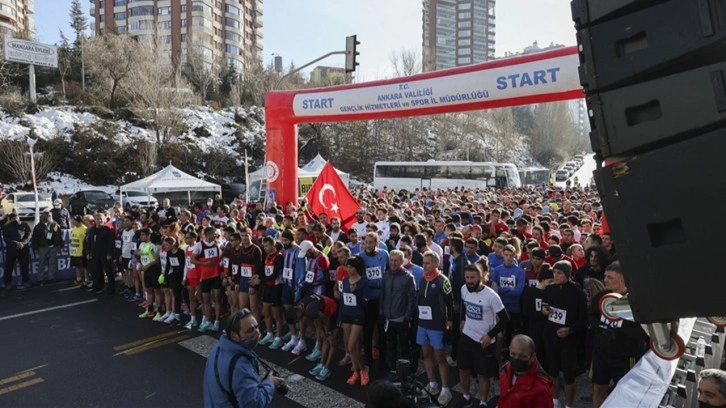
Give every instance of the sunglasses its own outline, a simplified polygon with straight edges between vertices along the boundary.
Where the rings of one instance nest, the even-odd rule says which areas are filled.
[[[228,335],[233,332],[234,332],[234,328],[237,323],[237,330],[239,330],[239,327],[238,322],[245,318],[252,313],[249,309],[245,308],[236,313],[232,319],[230,321],[227,327],[226,332]]]

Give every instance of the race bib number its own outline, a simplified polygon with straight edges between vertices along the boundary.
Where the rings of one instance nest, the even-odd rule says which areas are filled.
[[[341,293],[343,293],[343,281],[338,281],[337,283],[338,287],[338,291]]]
[[[537,312],[541,312],[542,308],[542,299],[538,298],[536,298],[535,301],[535,308]]]
[[[239,274],[239,265],[232,265],[231,270],[233,275],[235,276]]]
[[[419,305],[418,307],[419,313],[419,319],[424,320],[432,320],[432,310],[430,306],[423,306]]]
[[[177,267],[179,266],[179,262],[178,258],[174,257],[170,257],[172,258],[169,258],[169,262],[171,266]]]
[[[122,238],[123,242],[127,243],[132,241],[132,236],[130,235],[123,235]]]
[[[357,298],[355,294],[351,293],[344,293],[343,295],[343,299],[344,305],[349,306],[357,306]]]
[[[46,236],[47,241],[48,240],[51,240],[53,236],[53,233],[52,232],[48,232]]]
[[[549,321],[565,326],[566,322],[567,311],[559,308],[552,307],[551,309],[552,311],[548,319]]]
[[[315,274],[313,271],[308,271],[305,276],[305,281],[308,283],[312,283],[314,282]]]
[[[448,246],[444,246],[443,251],[444,249],[444,255],[450,255],[450,247]]]
[[[272,276],[272,275],[274,271],[274,266],[265,265],[265,276],[269,277]]]
[[[186,256],[185,259],[187,267],[188,265],[191,268],[195,267],[194,266],[191,261],[191,257],[190,256]]]
[[[535,279],[532,279],[528,280],[528,286],[532,287],[537,285],[538,283],[539,282]]]
[[[513,276],[509,277],[500,277],[499,287],[507,287],[513,289],[515,288],[516,284],[516,278]]]
[[[115,248],[120,249],[122,246],[122,241],[118,240],[116,240],[115,243]],[[51,239],[52,235],[50,234],[48,234],[48,239]]]
[[[615,321],[611,321],[606,318],[602,315],[600,317],[600,326],[603,328],[621,328],[622,326],[623,320]]]
[[[218,256],[218,253],[217,248],[209,248],[204,250],[204,257],[207,258],[214,258]]]
[[[78,255],[79,249],[75,247],[70,247],[69,252],[71,256],[75,256]]]
[[[368,280],[373,279],[381,279],[382,277],[381,271],[380,267],[376,266],[377,267],[370,267],[366,268],[366,272]]]
[[[283,278],[285,279],[292,280],[293,278],[293,272],[292,268],[284,268],[283,271]]]
[[[248,266],[244,266],[243,264],[240,269],[240,273],[242,277],[250,278],[252,275],[252,268]]]
[[[149,264],[150,262],[150,258],[147,256],[141,256],[140,258],[141,264],[145,266]]]
[[[227,268],[229,267],[229,258],[225,257],[226,258],[223,258],[221,263],[222,267],[226,269]]]

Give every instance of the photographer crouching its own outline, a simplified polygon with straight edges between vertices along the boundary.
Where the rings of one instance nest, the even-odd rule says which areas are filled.
[[[260,383],[259,376],[258,358],[254,350],[260,339],[258,324],[253,314],[247,309],[242,309],[231,318],[226,330],[210,353],[205,370],[203,391],[205,408],[230,407],[268,407],[276,390],[284,395],[287,390],[284,379],[271,374],[268,367],[268,374]]]

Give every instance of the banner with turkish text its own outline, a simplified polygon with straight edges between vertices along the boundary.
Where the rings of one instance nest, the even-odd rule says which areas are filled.
[[[359,205],[333,167],[328,161],[311,187],[306,197],[310,209],[317,217],[322,214],[326,214],[328,219],[337,218],[341,220],[342,227],[346,230],[352,226],[355,222],[355,214]]]

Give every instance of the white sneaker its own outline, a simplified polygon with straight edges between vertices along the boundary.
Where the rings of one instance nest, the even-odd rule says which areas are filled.
[[[293,338],[285,344],[282,348],[283,351],[289,351],[293,349],[297,346],[298,340],[298,339]]]
[[[451,401],[453,397],[450,390],[448,389],[442,389],[440,394],[438,398],[438,402],[440,405],[447,406]]]
[[[430,394],[435,396],[436,395],[440,393],[440,388],[438,384],[432,387],[429,382],[429,384],[426,385],[425,390]]]
[[[308,350],[307,349],[305,341],[306,340],[300,339],[295,347],[292,351],[293,356],[294,355],[301,355],[304,351]]]

